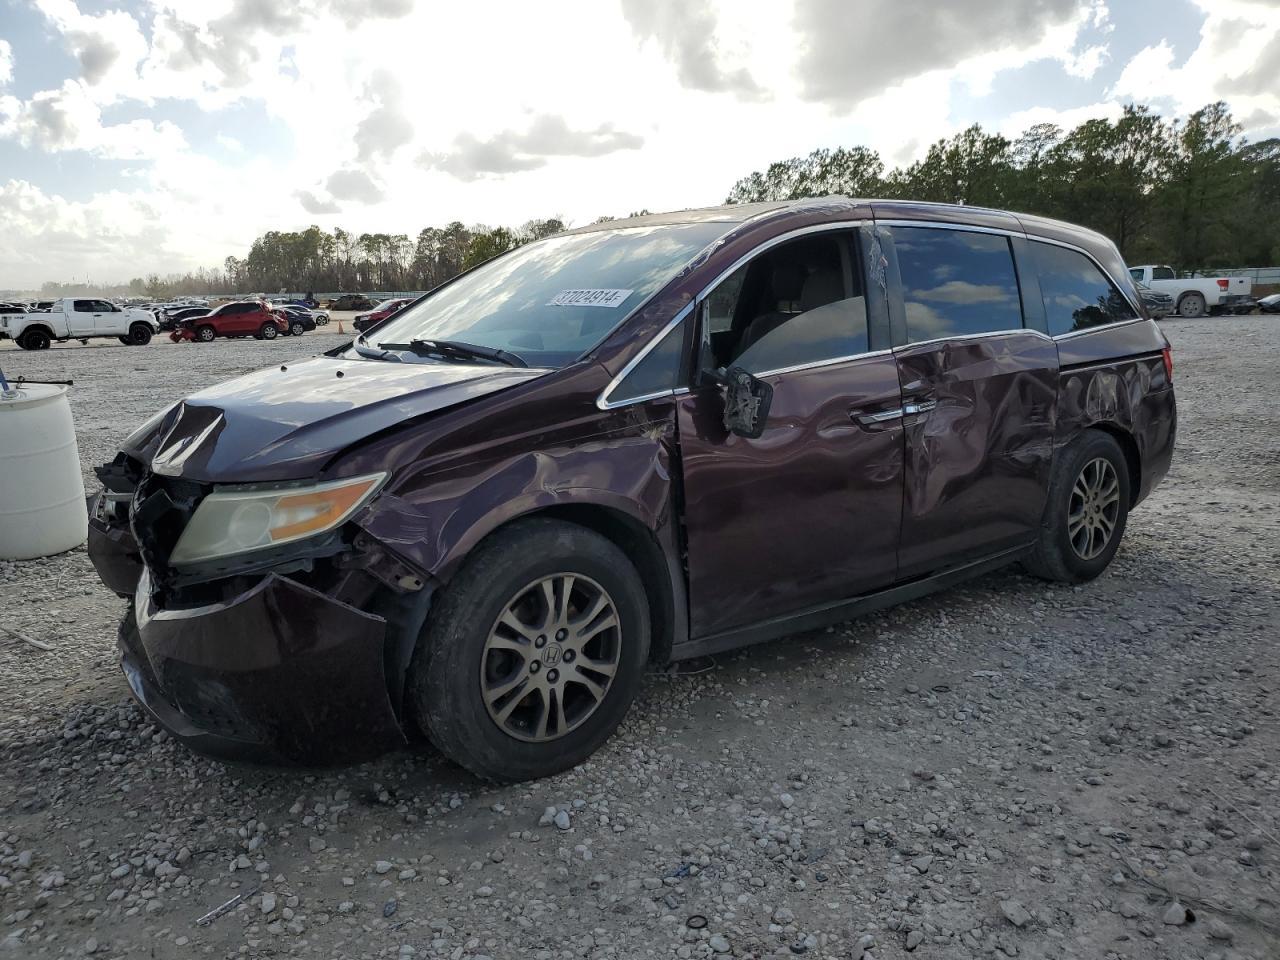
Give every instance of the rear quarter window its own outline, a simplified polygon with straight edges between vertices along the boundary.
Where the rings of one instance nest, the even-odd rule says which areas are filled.
[[[1052,244],[1032,241],[1029,245],[1038,277],[1045,308],[1049,334],[1055,336],[1128,320],[1136,319],[1137,315],[1130,304],[1111,281],[1090,258],[1077,251]]]

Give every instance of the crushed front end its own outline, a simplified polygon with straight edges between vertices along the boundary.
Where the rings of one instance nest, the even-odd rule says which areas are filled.
[[[311,763],[359,760],[406,743],[403,694],[409,662],[432,595],[433,584],[368,535],[351,518],[319,534],[243,552],[190,558],[184,562],[179,547],[202,505],[238,495],[253,507],[269,493],[303,502],[317,484],[217,485],[161,475],[125,451],[98,472],[104,488],[90,503],[89,555],[105,585],[132,601],[118,634],[122,668],[137,700],[174,736],[200,751],[230,758]]]

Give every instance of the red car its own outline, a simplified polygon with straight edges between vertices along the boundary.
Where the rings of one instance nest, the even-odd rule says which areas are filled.
[[[361,332],[390,317],[401,310],[406,305],[413,302],[413,298],[401,298],[382,301],[372,311],[359,315],[353,320],[353,325],[356,330]]]
[[[289,332],[289,324],[271,312],[262,301],[237,301],[223,304],[207,315],[180,321],[169,337],[173,342],[186,341],[212,342],[216,337],[253,337],[269,340]]]

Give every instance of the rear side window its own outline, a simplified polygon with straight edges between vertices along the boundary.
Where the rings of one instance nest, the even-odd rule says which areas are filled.
[[[650,398],[668,393],[677,387],[684,354],[686,320],[678,324],[665,334],[655,347],[632,369],[608,398],[610,404]]]
[[[1018,284],[1008,238],[1002,235],[932,228],[896,227],[892,231],[902,284],[908,342],[917,342],[1023,328],[1023,322]]]
[[[1152,271],[1152,280],[1170,280],[1175,279],[1175,274],[1173,269],[1168,267],[1154,267]]]
[[[1029,245],[1034,259],[1045,307],[1049,334],[1053,336],[1136,318],[1136,313],[1114,285],[1088,257],[1077,251],[1051,244],[1033,241]]]
[[[73,310],[76,312],[94,312],[94,308],[93,301],[87,300],[75,300],[73,303]]]

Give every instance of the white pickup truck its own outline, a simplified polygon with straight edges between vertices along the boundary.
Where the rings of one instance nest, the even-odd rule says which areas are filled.
[[[1134,280],[1173,297],[1177,315],[1187,318],[1199,317],[1249,300],[1253,281],[1246,277],[1203,277],[1179,278],[1171,267],[1164,265],[1144,265],[1130,268],[1130,273]]]
[[[86,342],[91,338],[115,337],[127,345],[146,345],[159,328],[158,322],[149,311],[133,308],[122,308],[102,299],[80,298],[67,298],[54,302],[49,312],[0,312],[0,339],[11,338],[23,349],[36,350],[48,348],[53,341],[63,342],[74,339]]]

